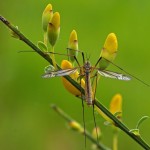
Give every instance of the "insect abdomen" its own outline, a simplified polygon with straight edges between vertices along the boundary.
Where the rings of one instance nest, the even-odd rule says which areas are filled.
[[[85,97],[87,105],[91,106],[92,104],[93,106],[92,99],[92,91],[91,84],[90,77],[89,73],[85,73]]]

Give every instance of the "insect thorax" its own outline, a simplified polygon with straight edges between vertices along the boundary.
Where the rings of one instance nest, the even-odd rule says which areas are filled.
[[[91,72],[91,65],[89,61],[86,61],[83,67],[84,72]]]

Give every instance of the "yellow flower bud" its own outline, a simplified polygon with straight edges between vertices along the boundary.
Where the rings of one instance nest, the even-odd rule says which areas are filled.
[[[50,4],[48,4],[44,10],[42,16],[42,25],[44,32],[47,32],[47,28],[48,24],[51,19],[53,15],[52,5]]]
[[[48,25],[48,30],[47,28],[48,32],[48,38],[51,45],[54,46],[59,36],[60,32],[60,14],[57,12],[56,11],[53,15],[53,16]]]
[[[112,99],[110,105],[110,111],[113,115],[114,114],[118,112],[120,112],[117,116],[118,119],[121,119],[122,115],[122,96],[120,94],[116,94]]]
[[[65,88],[72,94],[76,96],[81,96],[81,92],[75,87],[67,80],[63,77],[62,76],[62,81]],[[64,69],[72,69],[73,68],[72,64],[68,61],[67,60],[63,60],[61,64],[61,68]],[[77,70],[76,72],[70,75],[70,77],[76,81],[76,82],[80,83],[80,81],[78,81],[79,73]],[[82,78],[81,80],[81,85],[84,89],[85,85],[85,82]]]
[[[14,31],[10,30],[10,33],[13,38],[20,39],[20,38]],[[16,26],[15,27],[18,31],[18,26]]]
[[[74,130],[78,131],[82,133],[84,132],[84,130],[81,125],[77,122],[75,121],[71,121],[70,123],[69,121],[69,126]]]
[[[118,45],[116,35],[114,33],[110,33],[107,37],[104,45],[104,49],[106,49],[107,53],[112,54],[116,53],[118,48]]]
[[[109,110],[114,116],[116,113],[120,113],[116,116],[118,119],[121,119],[122,115],[122,96],[120,94],[116,94],[112,99],[110,103],[110,107]],[[113,124],[115,123],[106,115],[97,107],[95,107],[98,112],[104,119]]]
[[[94,127],[93,132],[92,130],[92,135],[96,140],[98,136],[99,139],[101,136],[101,131],[99,127]]]
[[[106,58],[100,61],[99,66],[101,69],[104,69],[108,67],[109,63],[108,61],[107,60],[112,61],[111,62],[115,59],[118,47],[118,44],[116,35],[114,33],[110,33],[107,37],[105,42],[104,45],[104,46],[101,52],[100,57]],[[106,59],[108,59],[106,60],[105,59]]]
[[[105,115],[96,105],[95,108],[100,115],[107,121],[111,123],[113,123],[113,121],[106,115]]]
[[[73,56],[77,56],[75,57],[77,57],[78,51],[78,43],[77,34],[75,30],[73,30],[70,35],[68,46],[69,50],[68,48],[68,54],[70,55],[74,55],[72,56],[69,56],[69,57],[72,63],[75,61],[73,60],[75,60]]]

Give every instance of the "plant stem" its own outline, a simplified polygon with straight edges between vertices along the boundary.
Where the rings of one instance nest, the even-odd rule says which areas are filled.
[[[111,119],[114,121],[115,125],[123,131],[128,135],[139,144],[144,148],[147,150],[150,150],[150,146],[140,137],[133,134],[134,133],[128,132],[130,131],[128,127],[123,123],[116,118],[112,113],[108,111],[106,107],[105,107],[100,103],[96,100],[95,100],[94,104],[102,111]]]
[[[50,107],[54,110],[62,117],[69,123],[74,121],[75,122],[79,124],[79,123],[66,114],[64,111],[57,106],[53,104],[53,105]],[[103,144],[99,142],[94,138],[92,136],[86,129],[84,133],[83,131],[83,136],[85,134],[87,138],[93,142],[95,145],[96,143],[97,148],[99,148],[101,150],[109,150],[111,149],[107,147],[103,145]],[[83,127],[81,125],[81,127],[83,130],[84,131]],[[80,130],[79,133],[81,133]]]
[[[55,69],[56,71],[57,69],[57,67],[55,59],[55,55],[53,54],[54,52],[54,46],[52,46],[51,52],[53,53],[51,54],[50,54],[53,64],[53,65]]]
[[[47,47],[47,32],[44,32],[44,43]]]
[[[134,140],[142,147],[147,150],[150,150],[150,146],[140,137],[133,134],[134,133],[129,132],[129,128],[123,123],[116,118],[113,114],[109,112],[109,110],[102,105],[97,99],[95,99],[94,104],[102,111],[111,119],[115,122],[115,125],[128,135]],[[19,30],[3,17],[1,16],[0,15],[0,20],[14,32],[19,36],[20,40],[24,41],[24,42],[34,50],[46,60],[51,64],[53,64],[52,60],[49,55],[43,52],[35,45],[20,32]],[[74,86],[79,90],[81,91],[84,96],[84,89],[75,81],[69,76],[64,76],[64,78],[65,78]],[[62,69],[58,66],[57,64],[57,68],[60,69]]]
[[[118,150],[118,130],[115,126],[116,129],[114,129],[113,136],[113,150]]]

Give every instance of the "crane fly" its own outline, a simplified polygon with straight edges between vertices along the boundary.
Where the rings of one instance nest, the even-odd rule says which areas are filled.
[[[83,116],[84,130],[84,134],[85,132],[85,122],[84,113],[84,109],[83,98],[86,102],[88,106],[93,106],[93,113],[95,128],[96,128],[97,140],[98,142],[98,133],[97,128],[96,121],[94,113],[94,99],[92,93],[93,95],[91,80],[91,75],[94,71],[97,72],[93,75],[96,76],[96,78],[98,74],[102,76],[115,79],[127,81],[132,79],[129,76],[131,76],[139,81],[148,86],[150,86],[149,85],[141,80],[135,76],[134,76],[112,62],[103,57],[100,57],[94,66],[92,66],[88,58],[85,62],[83,51],[82,53],[83,61],[83,66],[80,66],[80,65],[76,57],[74,56],[73,56],[75,59],[78,65],[78,67],[70,68],[71,69],[54,70],[56,69],[52,66],[49,68],[45,68],[45,74],[41,76],[44,78],[60,77],[70,75],[76,73],[77,70],[80,70],[80,74],[78,74],[82,77],[84,77],[85,84],[84,89],[84,94],[81,92],[82,105],[83,109]],[[97,66],[100,62],[101,60],[101,63],[104,60],[107,62],[105,63],[109,63],[115,66],[127,74],[130,75],[128,76],[123,74],[121,73],[114,72],[112,71],[106,70],[106,68],[98,67]],[[85,135],[85,147],[86,145],[86,134],[83,135]],[[96,89],[96,88],[95,87],[94,95],[95,97]],[[96,87],[97,85],[97,78],[96,79]],[[80,79],[80,86],[81,84],[81,77]],[[84,96],[84,98],[82,97],[82,93]],[[58,54],[61,55],[65,55],[63,54]],[[53,54],[57,54],[59,53],[55,53]],[[51,53],[50,51],[49,53]]]
[[[74,73],[79,69],[80,71],[80,76],[84,77],[85,83],[85,89],[84,87],[85,95],[85,100],[88,106],[89,104],[89,106],[93,105],[92,92],[91,79],[90,81],[91,77],[91,73],[95,70],[98,74],[102,76],[116,79],[120,80],[124,80],[127,81],[132,79],[130,77],[123,74],[114,72],[99,68],[96,67],[97,65],[100,61],[102,57],[99,58],[95,66],[91,66],[91,64],[89,60],[87,59],[85,62],[84,55],[82,52],[83,60],[83,66],[80,66],[80,65],[76,57],[74,57],[78,65],[78,67],[76,67],[69,69],[64,69],[56,71],[51,71],[47,73],[46,73],[41,77],[46,78],[59,77],[73,74]]]
[[[93,103],[95,98],[93,100],[93,94],[91,82],[91,75],[95,70],[96,72],[94,75],[97,77],[97,73],[98,74],[105,77],[112,78],[120,80],[122,80],[127,81],[132,79],[130,77],[120,73],[113,72],[97,66],[102,59],[102,58],[107,62],[112,64],[118,68],[123,71],[127,74],[128,74],[132,77],[133,77],[146,85],[150,86],[144,82],[136,77],[130,74],[118,66],[106,59],[102,57],[99,58],[95,65],[96,66],[92,66],[88,58],[85,62],[83,51],[82,53],[83,61],[83,66],[80,66],[80,65],[76,57],[74,56],[75,59],[78,65],[78,67],[74,67],[74,68],[58,70],[58,71],[53,70],[49,72],[47,72],[41,77],[46,78],[59,77],[73,74],[74,73],[79,69],[80,70],[80,74],[79,74],[82,78],[83,76],[85,81],[84,92],[84,99],[86,102],[88,106],[93,106],[93,114],[95,129],[96,127],[97,140],[98,142],[98,133],[97,128],[96,121],[94,113],[94,103]],[[85,134],[85,124],[84,111],[84,107],[82,93],[81,91],[82,106],[83,108],[83,118],[84,128],[84,132]],[[84,134],[85,136],[85,147],[86,145],[86,135]],[[96,90],[96,88],[95,87],[94,95],[95,97]],[[97,79],[96,77],[96,87],[97,85]],[[80,79],[80,86],[81,84],[81,77]]]

